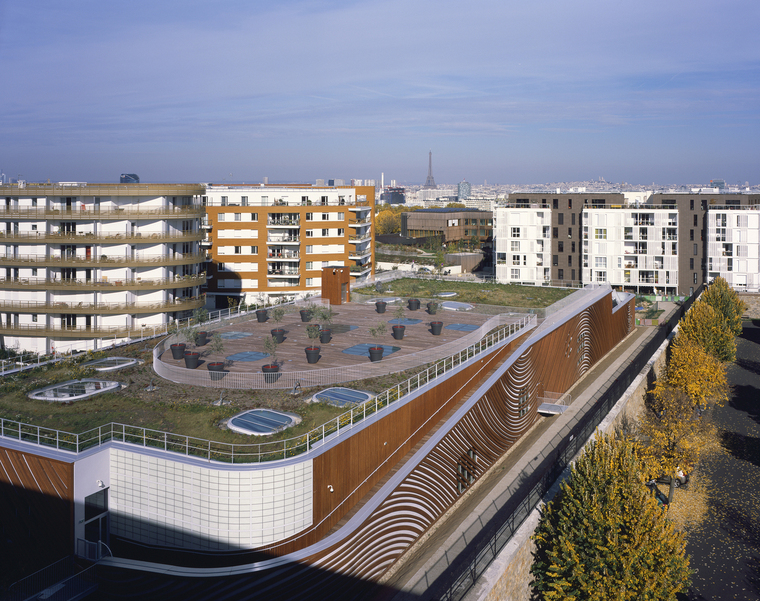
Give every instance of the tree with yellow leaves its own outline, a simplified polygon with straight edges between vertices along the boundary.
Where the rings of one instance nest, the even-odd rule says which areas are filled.
[[[723,318],[734,336],[739,336],[742,332],[742,325],[741,316],[747,308],[746,304],[740,299],[736,291],[729,286],[725,279],[718,277],[711,283],[706,291],[702,294],[701,299],[715,309]]]
[[[376,233],[382,235],[396,233],[400,232],[400,219],[399,214],[392,210],[381,210],[375,218]]]
[[[557,497],[545,506],[533,537],[536,547],[532,568],[534,596],[543,601],[573,599],[580,601],[670,600],[688,588],[689,572],[683,535],[676,531],[645,486],[645,478],[633,441],[613,436],[598,435],[575,464],[567,482],[563,483]]]
[[[691,308],[679,322],[679,335],[689,339],[701,346],[705,351],[720,361],[733,362],[736,356],[736,344],[733,333],[722,315],[706,302],[700,299],[693,304]]]

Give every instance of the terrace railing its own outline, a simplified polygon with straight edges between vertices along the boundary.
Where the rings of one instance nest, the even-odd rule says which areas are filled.
[[[225,463],[246,464],[281,460],[307,453],[371,417],[387,410],[403,398],[480,355],[515,339],[536,325],[536,316],[526,316],[517,323],[510,323],[484,336],[475,342],[440,360],[414,376],[302,435],[284,440],[252,444],[235,444],[218,442],[118,423],[111,423],[77,434],[0,418],[0,436],[65,451],[80,453],[113,441]],[[362,377],[366,377],[366,364],[359,368]]]

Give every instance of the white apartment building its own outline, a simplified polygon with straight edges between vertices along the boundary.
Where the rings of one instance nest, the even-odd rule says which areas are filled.
[[[546,207],[541,208],[537,205],[531,208],[497,207],[494,213],[494,238],[496,257],[495,265],[497,282],[506,283],[520,283],[530,285],[548,285],[552,280],[550,267],[551,255],[551,210]]]
[[[707,212],[708,282],[718,277],[724,278],[730,286],[739,291],[760,292],[760,205],[748,206],[709,206]]]
[[[374,271],[373,250],[374,186],[232,186],[208,185],[203,195],[206,217],[203,226],[207,234],[203,246],[210,249],[208,296],[209,308],[223,308],[230,298],[251,303],[261,303],[279,299],[301,298],[319,292],[321,288],[321,269],[328,267],[350,267],[354,279],[367,279]]]
[[[676,294],[678,287],[678,212],[676,208],[641,207],[636,209],[627,208],[583,209],[583,235],[582,279],[584,283],[608,283],[615,287],[650,291],[661,294]]]
[[[207,281],[201,267],[205,257],[200,251],[203,186],[194,185],[66,183],[62,184],[13,184],[0,187],[0,335],[4,347],[43,353],[47,352],[91,349],[147,334],[172,319],[186,316],[205,304],[199,289]]]

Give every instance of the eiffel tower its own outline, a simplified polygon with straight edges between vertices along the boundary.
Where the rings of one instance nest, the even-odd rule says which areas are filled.
[[[429,168],[427,178],[424,186],[422,187],[425,189],[436,189],[437,187],[434,180],[432,172],[432,150],[429,153]]]

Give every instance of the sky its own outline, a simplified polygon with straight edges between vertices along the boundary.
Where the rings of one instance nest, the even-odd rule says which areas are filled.
[[[431,152],[436,183],[534,183],[599,179],[636,184],[705,183],[720,177],[731,184],[760,184],[760,46],[757,42],[760,3],[755,0],[642,0],[624,3],[607,0],[470,0],[381,0],[241,1],[0,0],[0,169],[10,177],[34,181],[117,182],[120,173],[137,173],[143,182],[300,182],[328,179],[394,179],[403,184],[424,184]]]

